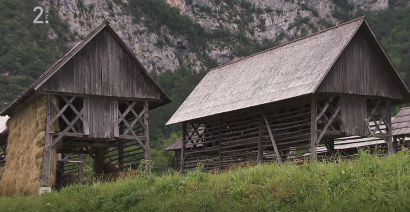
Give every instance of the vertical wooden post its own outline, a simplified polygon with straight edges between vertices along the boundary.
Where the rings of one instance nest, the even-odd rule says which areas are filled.
[[[79,181],[80,183],[84,182],[84,176],[83,171],[84,163],[84,159],[83,154],[79,154],[79,160],[82,162],[78,164],[78,173]]]
[[[119,167],[120,171],[125,171],[124,168],[124,155],[123,142],[121,141],[119,142],[118,151],[118,157]]]
[[[222,170],[222,129],[221,116],[219,113],[219,119],[218,123],[219,127],[218,132],[219,143],[218,146],[219,144],[218,155],[218,172],[220,173]]]
[[[181,127],[182,125],[181,129],[182,133],[182,137],[181,154],[180,170],[183,174],[184,170],[185,154],[186,135],[186,122],[182,122]]]
[[[317,160],[317,125],[316,120],[317,112],[316,97],[313,93],[311,100],[311,137],[310,141],[311,145],[311,151],[310,149],[311,155],[311,160],[312,162],[316,162]]]
[[[389,100],[387,100],[386,105],[386,126],[387,124],[385,131],[386,129],[386,137],[387,135],[386,141],[388,145],[389,150],[389,155],[392,155],[396,153],[396,142],[393,142],[392,133],[390,129],[392,129],[391,116],[391,101]]]
[[[150,164],[149,147],[149,126],[148,122],[149,114],[149,105],[148,101],[144,101],[144,111],[145,109],[144,118],[144,124],[146,127],[144,131],[145,139],[145,145],[147,150],[144,150],[144,156],[146,168],[147,174],[150,174],[151,170]]]
[[[275,153],[279,164],[282,164],[282,159],[281,157],[275,141],[272,130],[269,123],[267,118],[265,114],[263,113],[262,113],[265,123],[267,129],[273,146],[274,150]]]
[[[262,147],[262,141],[263,125],[263,119],[262,108],[260,108],[260,116],[259,131],[258,148],[257,164],[259,165],[262,164],[262,158],[263,154]]]
[[[52,147],[51,145],[52,141],[52,137],[51,133],[53,132],[53,128],[52,117],[53,116],[52,99],[51,95],[47,95],[47,105],[46,124],[47,122],[46,129],[45,137],[44,154],[43,159],[42,176],[41,178],[43,187],[50,187],[50,177],[51,167],[52,151]]]

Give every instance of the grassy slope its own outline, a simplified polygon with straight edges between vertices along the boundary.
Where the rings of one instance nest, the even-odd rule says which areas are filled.
[[[302,168],[290,163],[282,166],[272,165],[265,165],[239,169],[234,171],[228,171],[221,174],[208,174],[197,171],[190,173],[186,176],[174,175],[131,178],[109,183],[98,183],[91,185],[77,185],[65,188],[61,191],[42,196],[19,196],[8,198],[0,197],[0,211],[7,211],[354,211],[407,211],[410,205],[406,198],[410,193],[410,156],[401,154],[389,157],[378,157],[362,153],[359,159],[353,161],[347,160],[317,164],[304,164]]]

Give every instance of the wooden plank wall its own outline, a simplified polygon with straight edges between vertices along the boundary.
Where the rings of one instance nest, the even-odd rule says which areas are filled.
[[[96,138],[114,138],[114,127],[118,127],[117,123],[118,117],[118,104],[117,100],[113,99],[109,99],[101,97],[85,97],[84,100],[84,119],[88,120],[89,126],[90,126],[89,133],[90,133],[89,137]]]
[[[319,87],[317,91],[320,92],[345,93],[350,94],[357,94],[361,95],[374,96],[388,97],[396,99],[403,99],[403,97],[389,75],[387,67],[380,62],[379,56],[378,56],[365,38],[364,33],[360,30],[353,38],[325,78]]]
[[[128,55],[124,52],[122,48],[112,35],[107,30],[103,30],[94,38],[43,85],[40,90],[47,91],[82,94],[108,96],[136,98],[160,99],[161,95],[151,81],[142,73],[145,70],[140,69]]]
[[[356,95],[343,95],[341,101],[341,109],[340,114],[342,119],[343,125],[343,130],[347,135],[351,135],[364,136],[367,134],[367,129],[365,121],[367,117],[367,112],[366,101],[365,97]]]

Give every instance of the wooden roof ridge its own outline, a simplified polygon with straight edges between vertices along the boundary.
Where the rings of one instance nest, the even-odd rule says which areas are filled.
[[[137,66],[143,70],[142,73],[147,76],[149,81],[155,86],[160,94],[162,99],[165,104],[171,102],[171,99],[153,79],[145,68],[138,60],[135,54],[131,51],[129,47],[118,35],[111,27],[109,21],[105,21],[96,27],[92,30],[80,41],[75,45],[65,54],[61,57],[48,69],[35,80],[33,84],[28,87],[27,89],[17,96],[15,100],[8,105],[0,114],[2,116],[8,115],[14,111],[14,107],[25,99],[30,96],[37,90],[63,66],[72,58],[86,45],[100,32],[104,29],[107,29],[110,33],[116,40],[120,44],[123,49],[130,57],[136,64]]]
[[[337,28],[351,23],[357,21],[361,20],[365,20],[365,16],[361,16],[361,17],[356,18],[338,25],[322,30],[300,38],[298,38],[289,42],[264,50],[250,55],[228,63],[222,65],[214,68],[209,71],[213,71],[221,68],[238,62],[252,57],[256,56],[260,54],[274,50],[302,40],[312,37]]]

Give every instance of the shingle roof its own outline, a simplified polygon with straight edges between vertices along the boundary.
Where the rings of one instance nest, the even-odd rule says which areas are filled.
[[[392,134],[395,135],[403,135],[410,134],[410,107],[403,107],[396,116],[392,118]]]
[[[278,101],[307,94],[314,93],[322,80],[354,35],[365,19],[362,17],[320,32],[271,49],[250,56],[219,67],[209,72],[198,85],[179,108],[167,123],[167,125],[235,110]]]
[[[108,20],[92,30],[83,40],[79,42],[69,51],[63,56],[46,71],[30,86],[23,92],[9,105],[0,113],[1,116],[10,115],[14,110],[17,105],[30,96],[38,89],[65,64],[75,55],[99,33],[102,29],[107,29],[111,34],[123,48],[124,50],[130,57],[143,71],[147,75],[149,80],[155,85],[163,98],[163,102],[155,105],[155,107],[166,104],[171,102],[170,98],[167,95],[151,77],[146,70],[140,63],[136,57],[127,45],[123,41],[115,32],[110,26]]]

